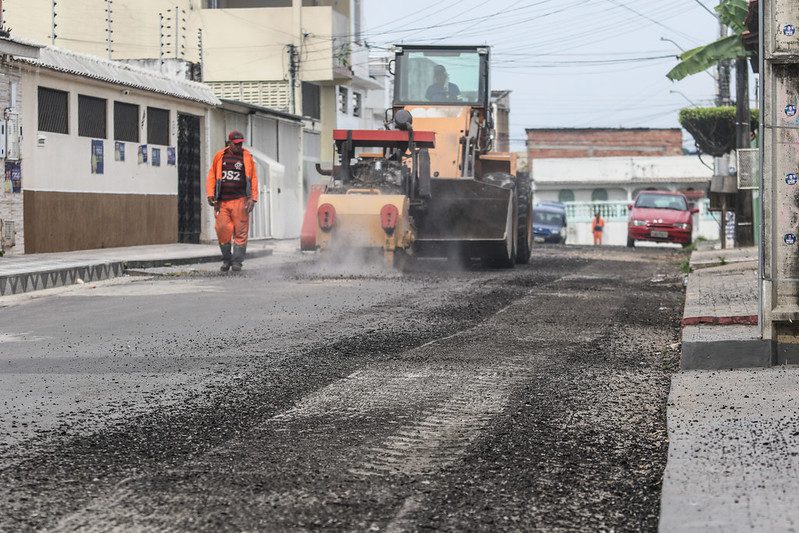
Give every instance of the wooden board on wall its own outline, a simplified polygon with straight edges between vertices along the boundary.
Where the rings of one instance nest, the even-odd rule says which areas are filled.
[[[176,243],[178,236],[177,195],[104,194],[24,190],[24,219],[25,253],[41,253],[138,245]]]

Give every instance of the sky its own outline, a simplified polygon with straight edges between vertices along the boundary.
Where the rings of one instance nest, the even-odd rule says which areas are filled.
[[[491,89],[511,89],[511,130],[512,150],[524,150],[525,127],[679,127],[678,113],[681,108],[695,105],[713,105],[716,82],[710,74],[700,73],[675,83],[664,76],[677,61],[678,47],[689,49],[714,40],[718,37],[718,22],[710,12],[717,2],[710,0],[440,0],[436,3],[429,0],[364,0],[365,41],[377,52],[396,43],[489,44],[492,54]]]

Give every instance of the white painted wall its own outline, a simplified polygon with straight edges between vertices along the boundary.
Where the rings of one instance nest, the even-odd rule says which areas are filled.
[[[567,244],[589,245],[593,243],[593,239],[592,226],[590,222],[577,222],[573,223],[569,222],[567,233]],[[625,246],[627,237],[627,220],[619,221],[606,221],[603,243],[605,245]],[[693,239],[700,237],[711,241],[719,239],[719,227],[717,222],[711,218],[701,217],[695,217]]]
[[[177,112],[188,113],[206,118],[206,106],[142,91],[130,90],[128,95],[123,95],[123,87],[79,77],[66,75],[43,69],[25,71],[22,82],[23,104],[22,121],[24,133],[21,144],[23,179],[23,189],[29,190],[129,194],[160,194],[177,195],[177,166],[167,166],[166,145],[148,145],[148,163],[139,165],[137,159],[138,143],[126,143],[126,157],[124,162],[115,161],[113,131],[113,100],[140,105],[140,115],[145,115],[147,105],[170,110],[170,146],[177,146]],[[107,134],[104,140],[104,174],[91,174],[91,138],[78,136],[78,94],[107,99]],[[69,91],[69,134],[38,132],[38,86]],[[153,146],[161,149],[161,167],[152,166],[151,150]],[[147,144],[146,118],[142,116],[140,122],[140,144]],[[206,149],[202,149],[202,167],[207,168],[209,159]]]
[[[710,180],[713,174],[713,170],[708,168],[695,156],[664,156],[660,157],[618,157],[533,159],[532,164],[532,178],[542,186],[548,183],[572,183],[580,184],[598,182],[602,183],[615,182],[646,182],[669,181]]]

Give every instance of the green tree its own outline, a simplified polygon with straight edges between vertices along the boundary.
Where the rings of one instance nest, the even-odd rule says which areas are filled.
[[[745,28],[745,21],[748,11],[748,0],[721,0],[719,5],[714,8],[721,20],[733,31],[733,35],[721,38],[713,42],[687,51],[680,55],[680,62],[665,75],[674,82],[694,74],[702,72],[724,60],[735,59],[749,55],[743,46],[741,35]]]

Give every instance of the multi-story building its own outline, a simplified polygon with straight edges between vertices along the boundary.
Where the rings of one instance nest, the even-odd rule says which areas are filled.
[[[361,38],[362,5],[360,0],[140,0],[87,0],[79,2],[54,2],[47,0],[6,3],[6,19],[15,35],[114,60],[137,61],[171,74],[182,74],[210,85],[218,97],[306,117],[306,139],[310,146],[319,146],[321,161],[332,161],[332,143],[320,139],[330,139],[334,128],[361,122],[370,91],[383,89],[370,75],[368,52]]]

